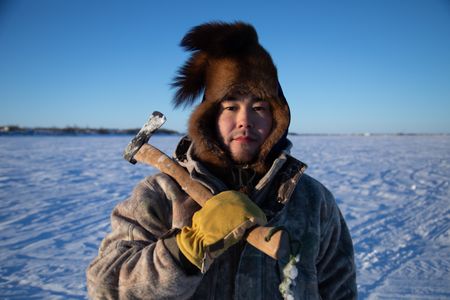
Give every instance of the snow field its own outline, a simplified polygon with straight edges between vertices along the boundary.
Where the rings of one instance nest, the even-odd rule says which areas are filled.
[[[450,299],[450,136],[291,136],[293,155],[309,165],[307,173],[324,183],[333,193],[347,221],[355,246],[360,299]],[[131,165],[122,159],[122,152],[131,138],[127,136],[67,137],[0,137],[0,299],[86,299],[84,270],[96,254],[100,241],[109,231],[109,215],[114,206],[129,195],[134,185],[143,177],[156,172],[152,168],[141,165]],[[152,142],[166,153],[172,154],[179,137],[154,136]]]

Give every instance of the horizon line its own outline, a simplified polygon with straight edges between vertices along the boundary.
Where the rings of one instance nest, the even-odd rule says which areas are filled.
[[[71,135],[78,134],[83,135],[93,134],[106,135],[121,134],[128,135],[136,134],[141,128],[138,127],[122,129],[118,128],[96,127],[91,127],[69,126],[61,127],[53,126],[49,127],[43,126],[27,127],[23,127],[16,125],[0,125],[0,135],[43,135],[47,134],[50,135],[57,133]],[[384,135],[401,136],[416,136],[425,135],[429,136],[433,135],[437,136],[444,135],[450,135],[450,132],[438,132],[434,133],[430,132],[382,132],[347,132],[349,133],[342,132],[338,133],[322,132],[298,132],[288,131],[288,135],[295,136],[341,136],[349,136],[353,135],[358,136],[380,136]],[[180,132],[176,130],[164,128],[160,128],[157,132],[166,134],[185,135],[187,132]]]

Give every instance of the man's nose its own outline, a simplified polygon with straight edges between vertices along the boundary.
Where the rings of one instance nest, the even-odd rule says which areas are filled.
[[[253,127],[253,122],[251,112],[251,110],[247,109],[240,109],[238,115],[238,119],[237,124],[238,122],[238,128],[248,128]]]

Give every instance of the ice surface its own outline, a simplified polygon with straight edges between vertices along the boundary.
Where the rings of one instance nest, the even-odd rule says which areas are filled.
[[[360,299],[450,299],[450,136],[292,136],[293,155],[309,165],[307,172],[327,186],[333,193],[348,223],[355,245]],[[138,180],[156,171],[146,166],[130,164],[122,159],[122,152],[131,137],[0,137],[0,299],[86,299],[84,270],[96,254],[101,240],[109,230],[109,215],[114,205],[126,198]],[[179,137],[153,136],[151,142],[167,153],[172,153]]]

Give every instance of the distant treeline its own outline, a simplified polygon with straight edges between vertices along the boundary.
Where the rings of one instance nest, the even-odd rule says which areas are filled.
[[[7,125],[5,126],[0,126],[0,135],[73,135],[135,135],[139,132],[140,128],[126,129],[117,129],[95,128],[84,128],[75,126],[71,127],[58,128],[54,127],[33,127],[35,128],[22,127],[14,125]],[[180,133],[176,131],[168,129],[161,128],[154,134],[159,134],[180,135]]]

